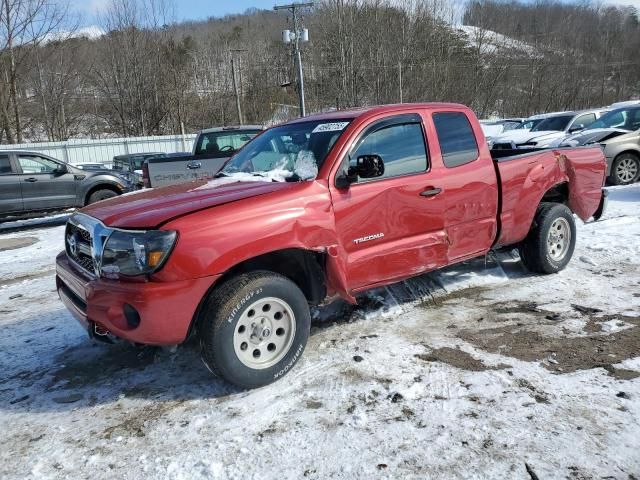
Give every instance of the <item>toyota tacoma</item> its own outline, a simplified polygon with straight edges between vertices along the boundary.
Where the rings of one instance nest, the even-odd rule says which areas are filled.
[[[571,259],[576,241],[575,215],[584,221],[600,218],[604,209],[605,158],[600,147],[489,151],[477,119],[469,108],[456,104],[430,103],[393,105],[334,112],[306,117],[266,130],[232,157],[214,178],[133,193],[85,207],[67,221],[64,250],[57,258],[57,288],[62,301],[93,337],[113,336],[139,344],[176,345],[193,335],[198,337],[204,361],[210,370],[237,385],[250,389],[273,382],[292,369],[303,353],[310,332],[310,306],[324,304],[338,297],[355,304],[356,294],[508,247],[520,249],[522,260],[531,272],[550,274],[562,270]]]

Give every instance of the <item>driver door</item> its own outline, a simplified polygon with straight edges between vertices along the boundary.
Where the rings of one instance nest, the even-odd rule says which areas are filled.
[[[332,187],[331,191],[338,237],[346,259],[346,281],[350,290],[362,290],[376,285],[406,278],[446,265],[448,246],[444,223],[445,193],[438,188],[440,171],[430,171],[422,119],[418,114],[405,114],[379,120],[367,126],[355,141],[341,167],[343,171],[348,163],[353,164],[360,155],[378,155],[384,161],[384,175],[370,179],[358,179],[345,188]]]
[[[74,174],[68,172],[64,164],[36,154],[28,153],[16,155],[18,167],[20,172],[18,176],[22,189],[23,204],[26,211],[45,209],[51,209],[64,208],[76,206],[76,193],[77,183]],[[56,171],[59,166],[65,167],[65,172]]]

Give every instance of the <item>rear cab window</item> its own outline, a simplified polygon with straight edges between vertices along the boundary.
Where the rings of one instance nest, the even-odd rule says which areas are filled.
[[[449,168],[457,167],[472,162],[478,158],[479,152],[476,138],[470,123],[465,113],[459,112],[442,112],[433,114],[433,119],[439,143],[444,165]]]
[[[260,130],[250,131],[245,130],[243,131],[221,131],[204,133],[199,136],[195,151],[196,155],[206,154],[214,156],[225,157],[231,156],[234,152],[238,150],[246,143],[260,133]]]

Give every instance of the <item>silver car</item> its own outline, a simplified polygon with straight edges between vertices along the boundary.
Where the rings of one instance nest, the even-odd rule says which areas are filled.
[[[519,148],[545,148],[551,146],[555,140],[564,138],[568,135],[583,130],[591,125],[607,112],[605,109],[594,109],[577,112],[566,112],[547,115],[544,119],[537,124],[528,131],[520,129],[515,129],[498,136],[491,138],[490,147],[495,149],[508,148],[506,149]]]
[[[598,143],[603,146],[607,162],[607,169],[608,181],[615,185],[623,185],[635,182],[640,178],[640,105],[634,105],[610,111],[577,135],[571,135],[560,142],[559,146],[577,146]]]

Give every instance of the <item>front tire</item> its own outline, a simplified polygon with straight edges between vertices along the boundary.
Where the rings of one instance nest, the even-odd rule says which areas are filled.
[[[610,175],[608,178],[609,182],[615,185],[627,185],[636,182],[640,177],[640,159],[638,156],[631,153],[622,153],[615,158],[612,164]]]
[[[205,301],[198,319],[198,333],[200,340],[203,361],[213,373],[242,388],[256,388],[273,382],[289,372],[302,355],[308,339],[311,320],[307,300],[297,285],[282,275],[265,271],[261,271],[240,275],[229,280],[213,291]]]
[[[574,217],[569,208],[562,204],[552,203],[541,203],[538,209],[534,220],[534,224],[528,235],[519,248],[521,258],[528,270],[538,273],[556,273],[564,269],[569,262],[574,252],[576,240],[576,229]]]
[[[112,190],[108,189],[99,189],[91,194],[87,202],[87,205],[95,203],[99,201],[114,197],[118,195],[117,193]]]

